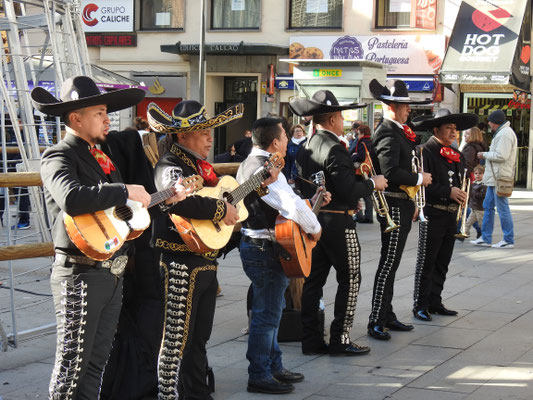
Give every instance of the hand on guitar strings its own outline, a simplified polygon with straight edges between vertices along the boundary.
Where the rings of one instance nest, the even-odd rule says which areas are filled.
[[[223,217],[223,222],[227,225],[234,225],[238,222],[239,216],[236,207],[231,204],[227,202],[226,203],[226,214],[224,218]]]
[[[151,201],[151,197],[149,193],[145,189],[142,185],[131,184],[127,184],[126,187],[128,194],[128,199],[142,203],[143,207],[147,208]]]
[[[317,233],[313,234],[309,233],[308,235],[313,241],[318,242],[318,240],[319,240],[321,236],[322,230],[321,230]]]

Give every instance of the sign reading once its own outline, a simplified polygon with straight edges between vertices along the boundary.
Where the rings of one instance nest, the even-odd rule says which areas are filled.
[[[342,75],[342,70],[340,69],[317,69],[313,70],[313,76],[316,77],[321,77],[330,78],[341,77]]]

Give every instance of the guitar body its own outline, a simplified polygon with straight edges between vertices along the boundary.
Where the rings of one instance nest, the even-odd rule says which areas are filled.
[[[150,225],[150,217],[147,209],[142,207],[140,202],[128,200],[125,206],[112,207],[108,209],[104,210],[72,217],[68,214],[64,214],[64,224],[69,237],[79,250],[87,256],[98,261],[102,261],[111,258],[114,253],[121,248],[125,241],[137,238]]]
[[[280,259],[282,266],[287,277],[292,278],[299,278],[309,276],[311,268],[312,254],[312,249],[316,246],[316,242],[311,239],[300,227],[296,222],[287,219],[280,215],[276,218],[275,234],[276,240],[291,256],[291,260]],[[311,207],[309,201],[306,200],[307,204]]]
[[[222,221],[215,223],[210,220],[189,219],[173,214],[171,214],[171,219],[183,240],[190,250],[194,252],[203,253],[219,249],[225,246],[229,241],[234,229],[233,225],[227,225]],[[224,200],[226,195],[238,187],[239,183],[232,176],[222,176],[215,187],[205,187],[196,193],[196,195]],[[238,223],[248,218],[248,211],[244,205],[244,201],[240,201],[236,205],[239,218]]]

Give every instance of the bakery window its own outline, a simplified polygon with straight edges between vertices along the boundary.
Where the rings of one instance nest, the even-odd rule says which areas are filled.
[[[374,29],[379,30],[430,30],[434,31],[436,28],[436,20],[437,0],[411,1],[413,0],[375,0],[374,15]]]
[[[329,30],[336,29],[342,29],[343,4],[343,0],[288,0],[288,7],[289,11],[288,18],[288,29],[296,29],[298,30],[311,29],[315,30],[320,29],[325,29]]]
[[[185,0],[143,0],[138,2],[140,13],[140,30],[184,30]]]
[[[257,30],[260,28],[261,14],[261,0],[211,0],[210,27],[211,30]]]

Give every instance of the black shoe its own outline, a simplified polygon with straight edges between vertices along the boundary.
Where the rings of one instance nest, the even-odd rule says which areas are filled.
[[[443,306],[442,307],[436,308],[429,308],[429,312],[432,314],[437,314],[447,316],[454,316],[458,315],[458,312],[453,310],[449,310]]]
[[[305,349],[302,345],[302,351],[304,355],[315,355],[328,354],[329,352],[328,346],[324,343],[321,346],[312,348],[305,347]]]
[[[415,326],[411,325],[405,324],[397,320],[390,322],[385,326],[390,330],[395,331],[409,331],[415,328],[413,327]]]
[[[367,330],[369,336],[379,340],[390,340],[391,336],[387,331],[385,327],[380,325],[377,325]]]
[[[292,372],[284,368],[278,372],[272,373],[273,377],[279,381],[289,383],[293,383],[300,382],[304,380],[304,375],[300,373],[294,372]]]
[[[274,378],[269,378],[271,379],[267,379],[256,381],[248,381],[247,391],[250,392],[272,394],[284,394],[292,392],[295,389],[293,385],[289,383],[281,382]]]
[[[476,239],[480,237],[481,237],[482,233],[483,232],[477,232]]]
[[[413,312],[414,317],[420,320],[425,321],[432,321],[432,318],[427,310],[418,310],[414,309]]]
[[[370,352],[370,348],[366,346],[360,346],[354,343],[350,343],[349,345],[337,345],[333,346],[330,344],[329,348],[329,352],[331,356],[355,356],[362,355],[366,354]]]

